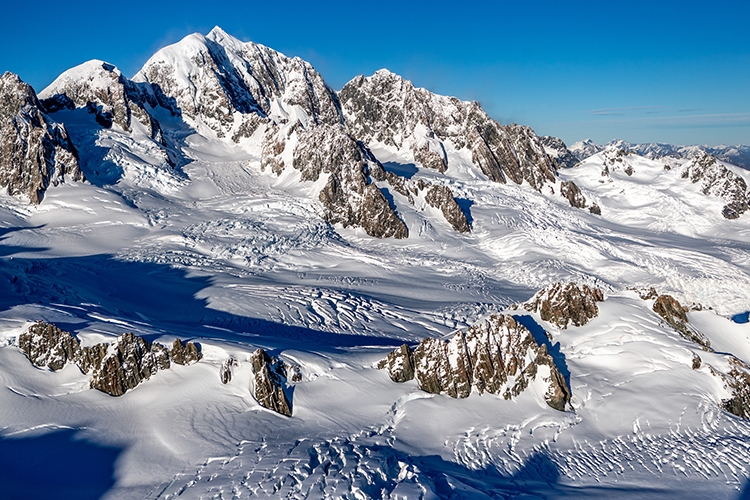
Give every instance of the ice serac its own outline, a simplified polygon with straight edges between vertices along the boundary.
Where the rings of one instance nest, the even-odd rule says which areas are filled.
[[[683,168],[681,176],[695,184],[700,183],[701,191],[705,194],[719,197],[726,202],[721,214],[728,219],[736,219],[748,210],[748,188],[744,179],[730,170],[711,155],[701,151],[689,162]]]
[[[292,407],[291,402],[286,393],[286,385],[287,373],[285,364],[280,360],[270,357],[262,348],[258,348],[251,356],[252,369],[254,374],[254,396],[256,400],[260,405],[277,413],[287,416],[292,416]]]
[[[531,384],[541,383],[546,389],[544,399],[549,406],[563,412],[570,400],[570,390],[562,374],[544,345],[539,345],[531,333],[511,316],[495,314],[463,331],[456,332],[448,341],[434,338],[426,338],[412,351],[408,345],[403,345],[391,353],[378,364],[378,368],[387,369],[392,380],[402,383],[415,377],[421,390],[432,393],[443,393],[455,398],[467,398],[473,390],[481,394],[485,392],[501,395],[506,399],[511,399],[519,395]]]
[[[150,342],[129,332],[119,336],[115,342],[110,344],[104,343],[82,347],[79,341],[70,333],[62,330],[54,325],[39,321],[18,336],[18,345],[33,365],[40,367],[47,367],[53,370],[60,370],[68,363],[76,364],[83,373],[91,375],[90,387],[114,396],[121,396],[149,378],[158,371],[171,368],[170,351],[163,345]],[[180,344],[184,352],[197,354],[192,357],[200,359],[201,355],[196,345],[191,342],[183,343],[177,338],[174,345]],[[171,361],[180,364],[186,364],[184,355]]]
[[[250,42],[242,42],[216,27],[207,36],[192,34],[177,43],[164,48],[151,57],[133,79],[137,82],[148,82],[156,86],[166,95],[174,99],[183,116],[194,124],[200,123],[212,130],[219,137],[229,137],[236,141],[252,135],[260,125],[270,120],[277,124],[300,120],[304,126],[341,123],[338,98],[311,65],[297,57],[291,58],[264,46]]]
[[[339,93],[344,117],[354,136],[369,144],[379,143],[398,151],[409,151],[416,162],[442,172],[448,168],[447,147],[457,150],[468,149],[473,161],[490,180],[504,183],[509,179],[518,185],[525,181],[538,191],[546,183],[556,181],[556,164],[546,153],[538,137],[530,128],[517,125],[501,125],[490,118],[477,102],[464,102],[454,97],[440,96],[421,88],[415,88],[411,82],[386,70],[380,70],[370,77],[359,76],[346,84]]]
[[[32,203],[37,204],[41,202],[47,187],[63,182],[67,178],[74,181],[81,181],[85,179],[79,167],[77,152],[70,140],[64,125],[55,123],[49,119],[31,86],[25,83],[15,74],[7,72],[0,77],[0,187],[5,187],[10,195],[26,195]]]
[[[705,350],[712,351],[711,345],[709,339],[703,334],[695,328],[690,325],[687,316],[688,308],[681,305],[679,301],[670,295],[661,295],[656,298],[652,309],[683,337],[698,344]]]
[[[604,300],[603,290],[585,285],[580,286],[572,282],[565,284],[558,282],[537,292],[530,300],[523,304],[524,308],[531,312],[539,313],[542,320],[552,323],[564,330],[570,324],[577,326],[583,326],[598,315],[599,311],[596,303]]]

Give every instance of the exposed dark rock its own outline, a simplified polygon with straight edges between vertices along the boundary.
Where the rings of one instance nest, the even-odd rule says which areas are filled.
[[[187,342],[183,343],[180,339],[175,339],[169,352],[169,357],[174,363],[182,365],[187,365],[198,361],[202,359],[202,355],[196,344],[192,342]]]
[[[402,382],[416,378],[421,390],[432,393],[444,393],[455,398],[467,398],[474,389],[480,394],[485,392],[502,395],[507,400],[517,396],[542,373],[540,367],[547,367],[541,377],[547,384],[546,403],[553,408],[564,411],[570,399],[570,391],[565,380],[545,346],[540,346],[528,330],[509,316],[497,314],[471,327],[465,332],[458,332],[448,341],[427,337],[412,351],[407,345],[403,345],[378,364],[378,368],[387,369],[392,380]]]
[[[60,370],[69,362],[76,362],[80,353],[80,342],[70,333],[62,330],[53,325],[39,321],[33,325],[25,332],[19,335],[18,340],[19,346],[31,363],[39,367],[47,367],[53,370]]]
[[[572,181],[562,181],[560,189],[561,195],[569,201],[570,205],[576,208],[586,208],[586,200],[579,187]]]
[[[702,364],[702,359],[697,354],[693,353],[692,366],[692,370],[697,370],[701,368]]]
[[[125,333],[119,337],[114,345],[114,349],[110,348],[98,367],[93,367],[91,382],[91,387],[114,396],[120,396],[149,378],[159,370],[169,368],[169,358],[164,347],[155,344],[151,344],[146,340],[131,333]]]
[[[115,66],[102,61],[92,60],[71,69],[61,75],[42,92],[42,104],[49,113],[64,109],[86,108],[95,115],[96,122],[106,129],[115,124],[128,133],[132,130],[132,120],[135,119],[144,125],[152,139],[163,145],[162,131],[159,123],[147,109],[146,104],[157,105],[153,96],[153,90],[144,88],[124,77]]]
[[[400,383],[405,382],[414,378],[414,369],[413,352],[407,344],[403,344],[402,346],[392,352],[377,365],[378,369],[387,369],[389,375],[392,380]]]
[[[378,187],[369,181],[368,174],[371,169],[382,169],[370,156],[361,144],[348,135],[342,126],[321,125],[311,129],[300,131],[298,143],[293,152],[293,167],[301,171],[302,180],[316,181],[323,172],[329,174],[329,178],[319,197],[326,210],[324,215],[327,221],[348,226],[362,227],[368,235],[382,238],[387,237],[404,238],[408,236],[408,229]]]
[[[702,192],[707,195],[717,196],[723,199],[726,203],[722,210],[722,215],[728,219],[736,219],[748,210],[748,188],[744,179],[717,161],[715,157],[701,151],[683,168],[682,178],[688,179],[693,183],[700,183]]]
[[[735,415],[745,419],[750,419],[750,366],[746,363],[731,355],[728,360],[730,369],[727,374],[720,374],[724,380],[727,387],[732,393],[732,397],[722,401],[722,408]]]
[[[73,146],[64,125],[52,122],[44,112],[33,89],[12,73],[7,72],[0,77],[0,187],[5,187],[11,195],[25,194],[34,205],[40,203],[49,184],[56,185],[66,180],[81,181],[85,179],[79,168],[77,151]]]
[[[548,156],[554,159],[559,168],[573,168],[580,160],[567,147],[564,141],[556,137],[550,136],[541,136],[539,139],[543,146]]]
[[[224,361],[220,370],[220,378],[223,384],[227,384],[231,381],[233,373],[232,374],[232,369],[238,365],[237,360],[232,356],[231,356]]]
[[[669,295],[661,295],[657,297],[652,309],[683,337],[698,344],[706,351],[712,351],[710,341],[700,332],[690,325],[687,316],[688,308],[681,305],[676,299]]]
[[[596,203],[592,203],[591,207],[589,209],[590,213],[596,215],[601,215],[601,208]]]
[[[542,185],[555,180],[556,164],[547,154],[541,141],[530,128],[516,125],[501,125],[490,118],[477,102],[465,102],[453,97],[440,96],[423,89],[414,87],[412,83],[386,70],[381,70],[369,77],[359,76],[347,83],[339,93],[343,114],[353,135],[368,144],[379,142],[397,149],[408,148],[417,162],[442,172],[448,167],[444,143],[449,140],[456,149],[468,149],[476,166],[491,180],[505,183],[508,179],[517,184],[527,181],[535,190],[541,190]]]
[[[656,299],[659,295],[654,287],[650,287],[648,288],[644,288],[636,291],[642,300],[651,300]]]
[[[456,231],[465,233],[470,231],[470,226],[465,213],[461,209],[455,199],[452,192],[449,187],[441,185],[433,185],[427,192],[425,199],[430,206],[440,209],[446,220]]]
[[[522,306],[527,310],[539,313],[542,320],[551,322],[564,330],[570,324],[577,326],[585,325],[590,320],[598,315],[598,308],[596,303],[604,300],[603,292],[597,288],[591,288],[586,285],[579,286],[572,282],[565,285],[558,282],[540,291]]]
[[[40,367],[48,367],[53,370],[62,369],[68,362],[76,364],[83,373],[91,375],[90,387],[114,396],[120,396],[149,378],[158,371],[171,368],[170,353],[164,345],[150,342],[129,332],[122,335],[112,344],[101,343],[88,347],[81,347],[80,343],[71,333],[63,331],[55,326],[39,321],[18,337],[19,346],[33,364]],[[182,343],[178,338],[173,346],[181,346],[171,351],[177,354],[178,359],[172,359],[175,363],[184,364],[188,361],[195,361],[202,356],[193,342]]]
[[[252,355],[251,359],[254,376],[254,396],[260,405],[283,415],[292,416],[292,409],[291,402],[285,390],[286,382],[286,371],[283,361],[272,358],[262,349],[258,348]]]

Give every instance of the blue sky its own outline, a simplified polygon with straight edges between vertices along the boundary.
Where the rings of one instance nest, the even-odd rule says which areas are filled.
[[[103,59],[120,67],[127,76],[132,76],[154,51],[195,31],[206,33],[216,24],[242,40],[250,40],[310,61],[336,90],[353,77],[385,67],[433,91],[479,101],[496,120],[531,125],[539,134],[559,136],[569,144],[586,137],[602,143],[618,137],[633,142],[669,142],[681,144],[750,144],[750,0],[593,2],[589,1],[465,1],[293,2],[152,1],[106,2],[85,0],[75,2],[12,2],[4,4],[0,30],[0,71],[14,71],[39,91],[67,68],[93,58]]]

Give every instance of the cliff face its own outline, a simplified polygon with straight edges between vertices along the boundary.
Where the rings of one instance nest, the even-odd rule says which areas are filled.
[[[0,187],[6,188],[11,195],[26,195],[33,204],[40,203],[48,187],[68,180],[81,181],[85,178],[79,168],[77,152],[70,140],[64,125],[52,122],[44,111],[33,89],[12,73],[6,72],[0,79]]]
[[[171,361],[180,364],[189,364],[199,361],[202,357],[197,345],[191,342],[184,343],[176,338],[171,350],[161,344],[153,343],[131,333],[126,333],[117,338],[116,342],[109,344],[101,343],[93,346],[82,347],[77,339],[70,333],[48,323],[38,322],[18,337],[18,345],[34,366],[60,370],[68,363],[76,364],[83,373],[91,375],[90,387],[114,396],[121,396],[129,390],[133,389],[159,371],[169,369]]]
[[[735,219],[741,216],[748,208],[748,187],[743,178],[737,175],[718,162],[716,158],[704,152],[700,151],[683,169],[681,176],[695,184],[700,183],[701,190],[704,194],[719,197],[727,203],[722,210],[722,215],[728,219]]]
[[[403,345],[381,361],[378,367],[387,370],[393,382],[401,382],[416,379],[421,390],[432,393],[443,393],[455,398],[467,398],[472,391],[502,395],[506,399],[511,399],[519,395],[532,383],[541,383],[546,387],[545,400],[548,405],[563,412],[570,400],[570,390],[562,374],[544,345],[539,345],[529,331],[510,316],[496,314],[462,332],[458,332],[447,341],[427,337],[413,350],[407,345]]]
[[[339,93],[343,114],[352,133],[367,144],[379,143],[397,150],[410,152],[415,162],[444,173],[448,167],[447,149],[468,150],[473,161],[490,180],[504,183],[509,181],[519,184],[525,181],[538,191],[547,182],[556,182],[556,164],[546,153],[543,144],[529,127],[514,125],[504,126],[492,120],[476,102],[465,102],[453,97],[440,96],[423,89],[414,87],[412,83],[386,70],[381,70],[369,77],[360,76],[347,83]]]

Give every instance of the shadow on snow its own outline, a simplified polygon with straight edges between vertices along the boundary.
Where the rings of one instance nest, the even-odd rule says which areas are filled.
[[[94,500],[101,497],[115,485],[114,470],[115,463],[122,450],[118,448],[101,446],[75,438],[76,430],[61,430],[34,437],[0,439],[0,490],[4,499],[15,500],[38,498],[52,498],[64,500]]]

